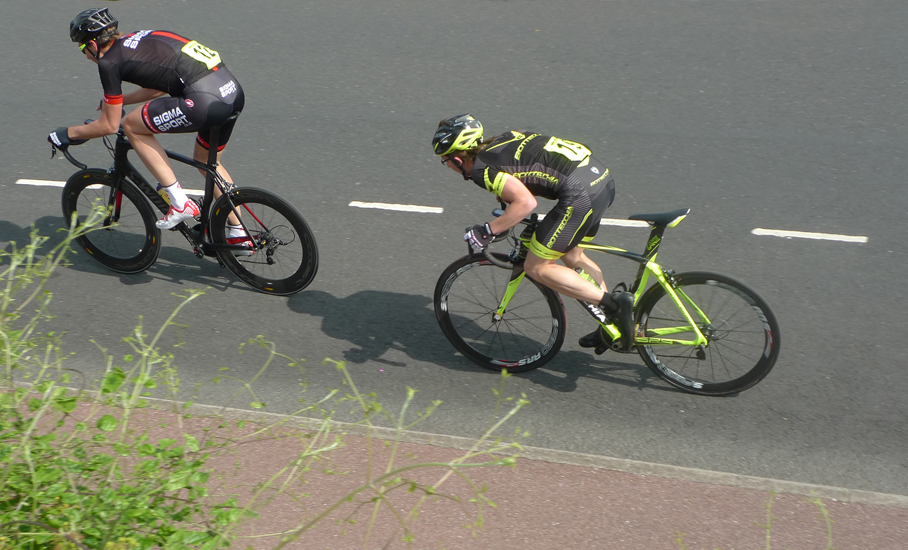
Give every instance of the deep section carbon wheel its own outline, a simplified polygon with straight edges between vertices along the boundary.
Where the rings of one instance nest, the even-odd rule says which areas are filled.
[[[236,189],[229,194],[221,197],[214,206],[210,223],[211,240],[215,243],[227,243],[227,225],[232,203],[249,233],[247,242],[250,251],[217,251],[218,256],[225,266],[241,280],[257,290],[271,295],[291,295],[304,289],[313,281],[318,268],[318,250],[313,233],[297,209],[273,193],[261,189],[244,187]]]
[[[130,274],[146,270],[156,261],[161,249],[161,232],[155,225],[157,218],[151,205],[137,188],[126,182],[117,185],[103,169],[90,169],[77,172],[65,184],[62,195],[62,210],[68,226],[73,215],[77,215],[79,224],[84,223],[94,208],[100,205],[106,210],[106,215],[99,226],[78,237],[77,241],[92,258],[113,271]]]

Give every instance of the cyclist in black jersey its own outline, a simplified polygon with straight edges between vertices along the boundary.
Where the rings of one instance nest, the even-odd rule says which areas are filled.
[[[489,245],[495,235],[506,232],[532,212],[537,206],[537,197],[555,200],[556,204],[538,225],[530,243],[524,269],[530,277],[560,293],[598,306],[610,320],[619,324],[624,349],[630,349],[633,330],[633,295],[625,291],[613,297],[608,291],[600,269],[577,245],[595,237],[603,214],[615,197],[614,181],[608,169],[582,144],[548,135],[510,131],[483,142],[482,124],[467,113],[441,121],[433,138],[433,147],[443,164],[479,186],[494,193],[509,205],[503,215],[487,223],[474,225],[464,237],[477,252]],[[599,329],[579,340],[582,347],[597,347],[601,341]],[[555,263],[560,259],[566,266]]]
[[[220,125],[218,152],[218,171],[228,182],[233,181],[220,161],[221,151],[229,139],[235,122],[229,117],[242,111],[245,99],[243,91],[235,77],[228,71],[217,52],[172,32],[147,30],[126,34],[119,32],[117,20],[111,16],[107,8],[94,8],[79,13],[70,25],[70,37],[88,59],[97,64],[104,95],[100,106],[101,116],[89,124],[59,128],[47,138],[54,145],[62,147],[115,133],[121,124],[123,105],[143,104],[122,119],[122,126],[133,147],[145,165],[166,190],[170,204],[169,212],[155,225],[166,230],[199,215],[198,205],[188,198],[177,180],[164,150],[155,137],[159,133],[198,132],[193,158],[207,163],[211,126]],[[234,237],[239,244],[246,236],[232,213],[228,238]],[[136,83],[140,88],[123,94],[122,82]],[[221,191],[216,187],[215,192],[218,197]]]

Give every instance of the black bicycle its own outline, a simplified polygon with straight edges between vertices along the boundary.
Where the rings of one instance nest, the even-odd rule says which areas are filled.
[[[197,257],[214,257],[244,283],[261,292],[274,295],[290,295],[305,289],[315,277],[318,266],[318,251],[313,233],[297,209],[276,195],[263,189],[236,186],[225,181],[217,172],[217,149],[219,126],[211,129],[209,161],[204,163],[168,150],[166,154],[169,158],[200,170],[206,174],[204,195],[200,201],[190,196],[199,206],[200,216],[191,227],[184,221],[170,230],[180,232],[188,241]],[[154,225],[159,217],[154,211],[167,212],[169,204],[137,170],[127,157],[132,147],[121,126],[113,144],[107,136],[102,140],[114,159],[111,169],[90,168],[75,159],[68,149],[53,147],[52,156],[59,149],[71,163],[81,169],[68,179],[62,192],[62,210],[67,221],[82,223],[99,202],[108,211],[101,227],[83,234],[76,240],[93,259],[115,272],[130,274],[142,272],[155,264],[161,249],[161,230]],[[228,216],[235,212],[246,236],[230,236],[235,245],[228,242]],[[214,200],[215,185],[222,195]]]

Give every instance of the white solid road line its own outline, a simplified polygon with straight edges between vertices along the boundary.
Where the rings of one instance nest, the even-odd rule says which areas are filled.
[[[786,238],[798,238],[820,240],[826,240],[843,242],[862,243],[867,243],[869,239],[865,236],[856,236],[832,234],[808,232],[777,230],[758,228],[752,230],[752,234],[762,236],[772,236]]]

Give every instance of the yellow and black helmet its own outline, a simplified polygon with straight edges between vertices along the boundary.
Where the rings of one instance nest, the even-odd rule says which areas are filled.
[[[483,142],[483,125],[470,114],[463,114],[443,120],[434,134],[432,145],[436,155],[446,155],[453,152],[467,150]]]

